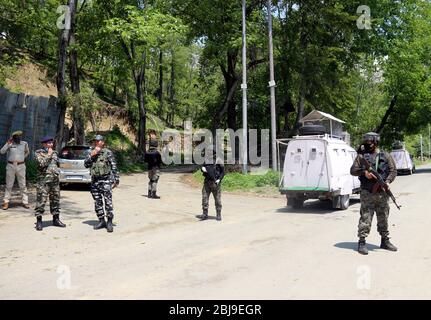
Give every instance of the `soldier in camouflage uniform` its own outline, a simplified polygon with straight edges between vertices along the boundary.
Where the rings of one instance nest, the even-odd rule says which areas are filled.
[[[35,209],[37,221],[36,224],[36,230],[41,231],[42,229],[42,216],[44,212],[48,197],[50,202],[50,210],[53,217],[53,225],[59,227],[66,227],[66,225],[61,222],[59,218],[60,210],[60,197],[59,174],[59,166],[57,153],[53,148],[53,143],[54,139],[51,137],[44,137],[41,141],[44,147],[35,152],[35,157],[37,164],[38,171],[37,182],[37,201]]]
[[[221,198],[221,182],[224,176],[224,168],[223,161],[217,158],[215,153],[212,159],[206,159],[204,165],[200,168],[204,176],[204,184],[202,190],[202,206],[203,214],[198,217],[202,220],[207,220],[208,216],[209,198],[212,193],[215,201],[216,213],[216,220],[221,222],[221,211],[222,207]],[[213,148],[207,148],[207,152],[213,153]]]
[[[160,175],[160,167],[162,163],[161,153],[157,149],[158,145],[158,141],[155,139],[151,139],[149,143],[149,149],[145,155],[145,160],[148,164],[148,175],[149,179],[148,190],[148,198],[157,199],[161,199],[157,194],[157,186]]]
[[[106,228],[108,232],[113,232],[113,219],[114,217],[112,199],[112,189],[118,186],[119,182],[119,177],[116,162],[113,153],[109,149],[105,148],[105,142],[104,137],[100,135],[96,135],[93,141],[93,147],[91,152],[87,157],[84,162],[85,167],[90,169],[92,179],[91,188],[91,193],[95,202],[95,209],[99,222],[94,228],[96,230]],[[105,213],[106,211],[107,221],[104,220]]]
[[[391,155],[378,149],[379,135],[373,132],[369,132],[363,136],[363,144],[358,151],[358,155],[351,168],[351,175],[358,176],[361,183],[361,190],[360,197],[361,201],[360,216],[358,231],[359,242],[358,243],[358,252],[362,254],[368,254],[365,240],[370,231],[374,212],[376,212],[377,220],[377,229],[381,237],[381,248],[392,251],[397,251],[397,249],[389,240],[388,222],[389,210],[389,196],[381,188],[376,190],[376,186],[377,181],[374,175],[364,168],[361,164],[360,157],[364,157],[372,167],[374,167],[388,185],[395,180],[397,173],[395,163]]]

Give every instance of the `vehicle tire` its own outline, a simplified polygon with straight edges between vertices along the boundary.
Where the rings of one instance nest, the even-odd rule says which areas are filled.
[[[341,210],[345,210],[349,208],[350,202],[349,196],[348,194],[346,195],[342,195],[340,199],[340,208]]]
[[[333,209],[339,209],[344,210],[348,209],[350,202],[350,198],[348,194],[346,195],[341,195],[333,197],[333,203],[332,205]]]
[[[306,125],[299,128],[299,135],[322,135],[326,133],[326,128],[322,125]]]
[[[289,198],[288,199],[288,204],[294,209],[299,209],[303,208],[304,200],[304,198],[300,197],[291,197]]]

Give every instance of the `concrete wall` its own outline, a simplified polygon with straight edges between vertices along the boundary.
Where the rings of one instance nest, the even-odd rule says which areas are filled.
[[[3,146],[14,131],[19,130],[23,130],[23,140],[28,142],[31,153],[30,157],[33,158],[33,152],[40,147],[40,140],[43,136],[48,135],[55,136],[59,113],[56,102],[57,98],[52,96],[48,97],[29,96],[24,94],[19,94],[13,93],[4,88],[0,88],[0,145]],[[6,156],[0,156],[0,161],[4,161]]]

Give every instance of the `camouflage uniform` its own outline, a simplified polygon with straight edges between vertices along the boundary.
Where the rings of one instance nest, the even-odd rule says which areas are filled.
[[[58,154],[54,151],[50,156],[46,149],[38,149],[35,153],[38,171],[37,180],[37,201],[35,209],[36,213],[36,217],[43,215],[48,197],[50,201],[50,211],[52,215],[58,215],[60,212],[60,195]]]
[[[377,229],[382,238],[387,238],[389,235],[388,225],[389,207],[389,196],[382,190],[379,191],[373,194],[371,191],[376,181],[367,179],[364,175],[364,169],[361,165],[359,158],[362,155],[368,161],[370,165],[377,169],[378,173],[382,176],[383,180],[388,184],[392,183],[395,179],[397,173],[395,163],[389,153],[377,151],[378,152],[358,155],[353,164],[351,170],[351,174],[359,177],[361,184],[361,191],[360,195],[361,201],[360,216],[358,228],[358,238],[366,238],[370,232],[374,212],[376,212],[377,220]],[[378,165],[376,163],[378,158]]]
[[[218,164],[204,164],[201,170],[202,170],[205,178],[204,183],[202,190],[202,207],[204,215],[207,215],[209,206],[209,198],[212,192],[214,197],[217,214],[219,217],[222,208],[221,197],[221,182],[224,176],[224,168],[223,164],[216,163]],[[218,181],[218,183],[215,182]]]
[[[105,212],[107,217],[113,219],[114,216],[112,198],[112,187],[114,183],[119,184],[119,177],[116,162],[113,153],[108,148],[103,148],[100,153],[94,156],[88,155],[84,162],[85,168],[90,168],[90,172],[92,177],[91,189],[91,193],[95,202],[95,209],[98,219],[104,218]]]
[[[157,149],[156,145],[152,147],[150,145],[150,148],[146,154],[145,155],[145,162],[147,162],[149,171],[148,172],[149,183],[148,186],[148,196],[151,197],[155,197],[156,195],[157,189],[157,185],[160,175],[160,167],[162,163],[161,155]]]

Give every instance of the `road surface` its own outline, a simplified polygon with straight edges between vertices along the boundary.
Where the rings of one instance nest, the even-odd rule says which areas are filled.
[[[51,215],[45,215],[43,232],[35,232],[33,212],[16,205],[6,211],[0,211],[0,299],[401,299],[431,299],[431,242],[429,236],[431,228],[430,197],[431,166],[424,166],[412,176],[399,176],[391,187],[403,209],[399,213],[391,203],[390,228],[393,243],[400,248],[396,253],[379,249],[380,239],[377,233],[375,218],[368,242],[370,251],[368,256],[361,256],[356,252],[357,242],[356,236],[360,205],[358,198],[352,200],[350,208],[344,211],[333,211],[328,202],[307,201],[303,210],[287,209],[284,196],[262,197],[223,193],[223,221],[198,221],[195,216],[200,214],[200,190],[183,183],[184,176],[179,173],[162,173],[159,185],[160,200],[147,199],[147,176],[143,174],[122,176],[120,187],[114,192],[115,232],[109,235],[105,230],[94,231],[93,226],[96,222],[91,195],[85,188],[72,188],[62,191],[62,219],[67,225],[66,229],[51,227]],[[212,198],[210,214],[215,215]]]

